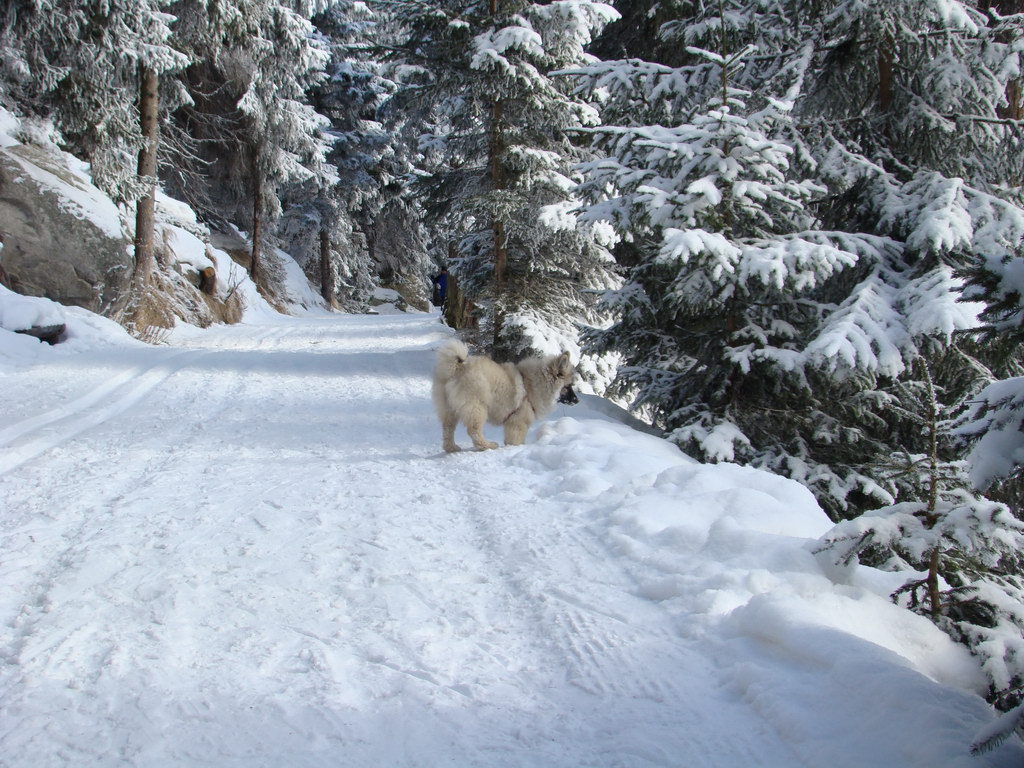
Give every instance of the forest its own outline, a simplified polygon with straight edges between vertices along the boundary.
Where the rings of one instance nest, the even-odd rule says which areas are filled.
[[[164,269],[153,233],[157,191],[188,204],[211,230],[244,233],[249,273],[261,290],[273,292],[275,248],[293,256],[332,308],[362,312],[374,288],[389,285],[420,301],[441,266],[453,274],[445,321],[500,360],[567,349],[594,390],[619,400],[698,461],[748,464],[800,481],[837,523],[828,548],[835,561],[915,568],[922,576],[892,598],[931,619],[983,658],[995,705],[1013,709],[1024,695],[1024,352],[1024,0],[392,0],[8,0],[0,14],[0,104],[89,166],[94,184],[134,217],[133,275],[121,305],[142,324]]]

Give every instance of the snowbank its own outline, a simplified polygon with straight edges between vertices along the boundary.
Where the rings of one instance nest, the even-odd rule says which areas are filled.
[[[0,285],[0,373],[7,369],[44,360],[48,357],[84,353],[103,346],[143,346],[135,340],[117,323],[84,309],[64,306],[45,298],[21,296]],[[51,346],[33,337],[13,332],[36,326],[62,325],[66,327],[60,345]]]
[[[65,322],[64,307],[46,298],[27,297],[19,295],[0,285],[0,329],[11,331],[17,331],[37,327],[60,325]]]
[[[0,147],[9,147],[19,143],[15,136],[20,127],[20,121],[11,113],[7,110],[0,107]]]
[[[542,467],[553,480],[543,491],[571,506],[582,506],[614,551],[635,563],[636,594],[665,606],[677,616],[681,632],[711,646],[733,689],[789,739],[808,766],[881,766],[901,751],[907,733],[929,734],[904,765],[975,766],[968,750],[974,730],[991,721],[992,711],[979,696],[987,687],[977,661],[931,622],[890,602],[890,575],[859,565],[847,584],[833,583],[811,552],[819,537],[833,526],[808,490],[794,481],[734,464],[701,465],[689,460],[666,442],[617,424],[565,418],[542,426],[535,446],[520,454],[519,461]],[[860,746],[850,753],[851,740]]]

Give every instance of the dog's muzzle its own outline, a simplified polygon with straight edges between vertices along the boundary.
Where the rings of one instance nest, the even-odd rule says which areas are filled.
[[[562,404],[571,405],[578,404],[579,399],[574,390],[572,384],[564,386],[558,398],[558,403]]]

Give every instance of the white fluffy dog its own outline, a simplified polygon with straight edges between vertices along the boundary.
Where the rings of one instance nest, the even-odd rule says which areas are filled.
[[[516,364],[508,363],[499,364],[486,357],[470,355],[467,345],[454,339],[440,347],[433,380],[432,395],[442,427],[442,446],[447,453],[461,450],[455,442],[455,428],[461,420],[478,450],[498,448],[497,444],[486,439],[483,433],[484,422],[504,426],[505,445],[520,445],[524,443],[528,429],[534,421],[550,412],[557,401],[572,404],[579,402],[572,387],[575,374],[568,352],[544,358],[530,358]]]

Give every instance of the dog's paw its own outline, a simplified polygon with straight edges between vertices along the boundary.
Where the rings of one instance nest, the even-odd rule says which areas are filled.
[[[462,452],[462,449],[458,445],[454,443],[448,444],[443,444],[443,450],[448,453]]]
[[[480,442],[474,442],[475,447],[479,450],[490,450],[499,448],[498,443],[490,441],[484,441]]]

